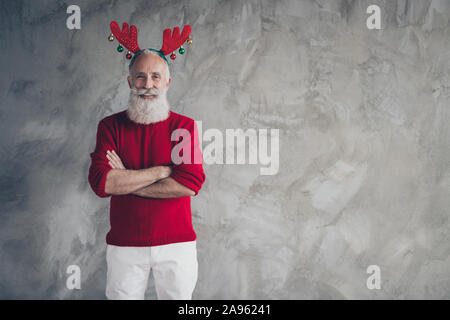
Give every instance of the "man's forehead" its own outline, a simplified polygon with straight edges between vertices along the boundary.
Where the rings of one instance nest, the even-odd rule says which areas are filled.
[[[165,65],[164,67],[165,62],[159,57],[155,55],[147,54],[137,57],[137,60],[134,65],[134,69],[135,73],[143,72],[146,73],[154,73],[156,72],[161,74],[163,72]]]

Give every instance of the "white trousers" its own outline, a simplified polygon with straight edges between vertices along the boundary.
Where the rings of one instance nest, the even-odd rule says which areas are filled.
[[[160,300],[191,300],[193,291],[197,282],[198,272],[198,264],[197,257],[196,240],[192,241],[147,247],[124,247],[111,245],[107,245],[106,259],[107,261],[107,272],[106,297],[111,300],[143,300],[147,287],[150,270],[153,270],[153,274],[157,297]]]

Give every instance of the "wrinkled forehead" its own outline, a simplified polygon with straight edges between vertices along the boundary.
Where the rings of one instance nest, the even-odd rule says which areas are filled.
[[[148,54],[144,54],[138,57],[137,57],[135,63],[134,61],[133,69],[133,73],[136,74],[139,72],[150,73],[154,73],[156,72],[162,74],[160,75],[165,75],[166,71],[166,65],[165,67],[166,62],[160,57],[158,55]]]

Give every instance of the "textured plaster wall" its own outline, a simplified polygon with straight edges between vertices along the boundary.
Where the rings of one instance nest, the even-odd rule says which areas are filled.
[[[279,171],[275,176],[260,175],[260,165],[204,165],[207,180],[198,196],[192,199],[193,224],[198,237],[199,278],[193,299],[382,299],[450,298],[450,128],[450,0],[351,1],[216,1],[2,1],[0,5],[1,76],[0,141],[0,298],[79,299],[103,299],[106,278],[105,235],[109,228],[109,200],[96,197],[86,182],[99,119],[125,109],[128,96],[126,61],[107,40],[110,20],[127,21],[138,26],[141,47],[161,48],[162,29],[191,23],[194,42],[183,57],[178,57],[171,71],[173,79],[168,95],[173,110],[202,122],[203,131],[213,127],[223,132],[228,128],[279,128]],[[66,267],[78,264],[82,275],[81,290],[66,289]],[[367,7],[372,3],[381,6],[381,30],[366,29]],[[81,30],[66,29],[67,5],[78,4],[81,9]],[[381,290],[368,290],[366,268],[375,264],[381,269]],[[154,284],[150,278],[147,298],[155,299]]]

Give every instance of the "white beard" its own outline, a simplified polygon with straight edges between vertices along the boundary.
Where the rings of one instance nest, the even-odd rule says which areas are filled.
[[[149,124],[159,122],[165,120],[169,117],[169,106],[166,94],[167,90],[161,91],[155,98],[151,99],[146,99],[142,98],[132,89],[130,92],[130,94],[127,112],[129,119],[137,123],[144,124]]]

